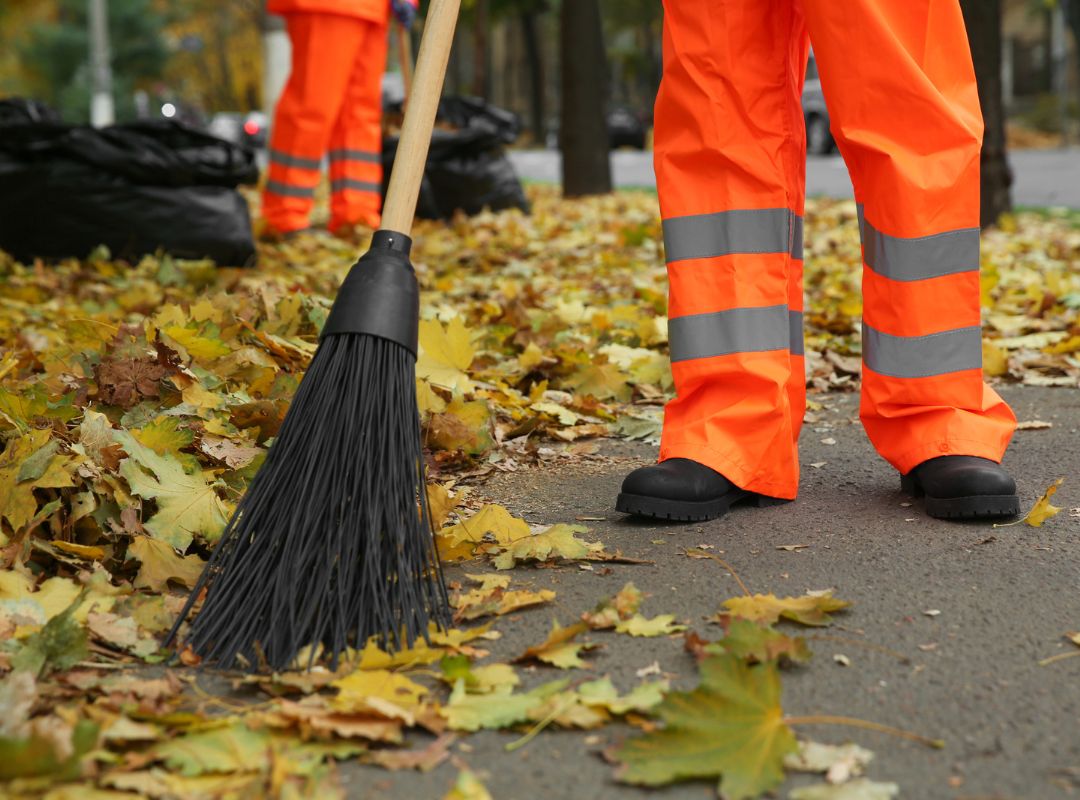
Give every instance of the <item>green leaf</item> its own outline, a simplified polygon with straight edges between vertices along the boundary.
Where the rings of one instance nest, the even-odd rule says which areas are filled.
[[[53,728],[45,729],[33,728],[27,737],[10,737],[0,736],[0,780],[46,776],[55,780],[71,780],[80,777],[82,759],[97,743],[99,726],[87,720],[79,720],[71,731],[70,748],[65,747],[63,753],[58,752],[56,732]]]
[[[724,638],[705,647],[705,653],[716,654],[729,653],[752,662],[776,661],[786,659],[799,664],[808,662],[812,655],[804,637],[789,636],[767,626],[763,626],[748,620],[734,619],[730,624]]]
[[[87,631],[75,621],[74,614],[85,598],[87,590],[83,590],[66,609],[52,618],[39,630],[24,639],[21,647],[11,658],[12,667],[16,670],[25,670],[39,676],[47,671],[68,669],[88,656]]]
[[[59,442],[51,439],[47,444],[36,451],[21,464],[17,478],[17,482],[36,481],[44,474],[50,462],[59,449]]]
[[[570,681],[566,679],[546,683],[527,693],[514,695],[509,687],[502,687],[488,694],[467,694],[465,679],[458,679],[447,703],[438,711],[448,722],[449,727],[454,730],[476,731],[482,729],[495,729],[509,727],[529,720],[529,713],[552,695],[564,689]]]
[[[665,727],[661,730],[628,740],[615,750],[615,755],[622,763],[616,777],[627,783],[658,786],[685,779],[720,777],[719,789],[729,800],[746,800],[771,790],[783,781],[783,757],[797,748],[795,737],[784,722],[780,701],[780,679],[775,664],[748,665],[741,659],[731,654],[707,658],[701,665],[701,683],[693,691],[669,693],[655,711]]]
[[[225,727],[183,735],[171,741],[158,744],[152,751],[154,756],[182,775],[190,777],[211,773],[223,773],[270,769],[271,736],[263,731],[255,731],[240,723]]]
[[[137,441],[127,431],[117,431],[116,438],[130,457],[121,462],[120,471],[135,495],[156,500],[157,512],[142,524],[152,535],[181,551],[185,551],[195,535],[201,535],[211,542],[219,536],[227,521],[224,505],[217,495],[213,484],[207,483],[202,474],[187,475],[179,461],[170,455],[162,456]]]

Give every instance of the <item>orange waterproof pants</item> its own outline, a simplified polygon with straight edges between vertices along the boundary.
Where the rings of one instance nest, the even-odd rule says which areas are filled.
[[[982,120],[963,19],[956,0],[665,0],[664,72],[655,112],[655,160],[670,282],[669,336],[676,397],[666,408],[660,458],[686,457],[713,467],[742,488],[774,497],[795,498],[799,478],[797,442],[806,405],[802,328],[802,220],[805,186],[805,131],[800,99],[810,40],[814,48],[835,138],[851,173],[860,212],[864,269],[862,422],[876,450],[903,474],[929,458],[958,453],[1000,461],[1015,426],[1015,416],[982,378],[979,285],[979,172]]]
[[[358,223],[378,226],[381,200],[381,80],[385,67],[388,42],[386,25],[343,15],[305,12],[286,15],[287,27],[292,45],[292,71],[276,109],[269,148],[269,172],[263,195],[263,216],[271,228],[282,233],[307,227],[323,156],[329,157],[331,185],[331,231]]]

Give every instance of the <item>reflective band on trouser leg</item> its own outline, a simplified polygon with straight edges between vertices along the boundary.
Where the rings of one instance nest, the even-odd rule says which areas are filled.
[[[863,388],[861,415],[868,434],[877,451],[904,474],[927,459],[945,455],[971,455],[1000,460],[1014,428],[1015,420],[1007,405],[982,381],[979,294],[979,169],[982,129],[977,90],[962,14],[957,0],[928,3],[884,3],[879,0],[803,0],[836,140],[847,162],[859,201],[864,263]],[[859,63],[858,75],[851,73],[851,62]]]
[[[333,125],[344,97],[352,65],[361,46],[366,22],[345,16],[311,13],[290,13],[286,18],[292,49],[292,72],[276,108],[268,151],[269,162],[267,180],[263,196],[263,215],[270,229],[285,232],[307,227],[320,175],[321,165]]]
[[[330,230],[337,231],[350,228],[359,222],[375,228],[379,224],[383,175],[381,153],[381,81],[388,40],[385,25],[368,24],[365,31],[365,45],[351,68],[346,99],[334,126],[329,149],[331,188],[331,207]]]
[[[669,335],[676,398],[666,405],[660,459],[684,457],[706,464],[747,490],[778,497],[794,498],[798,487],[797,430],[803,414],[803,358],[793,354],[802,309],[801,264],[804,144],[799,82],[804,70],[807,47],[799,5],[789,0],[737,0],[709,5],[696,0],[665,0],[662,82],[655,109],[655,162],[670,286]]]

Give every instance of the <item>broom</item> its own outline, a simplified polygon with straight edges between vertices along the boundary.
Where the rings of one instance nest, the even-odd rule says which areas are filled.
[[[451,617],[428,511],[415,384],[419,291],[409,256],[411,227],[461,0],[432,0],[379,231],[375,232],[369,249],[346,276],[321,334],[320,343],[267,457],[237,508],[165,643],[171,643],[204,587],[206,600],[192,623],[187,643],[204,661],[228,669],[239,662],[248,669],[287,669],[304,645],[312,645],[309,668],[320,644],[335,669],[344,649],[363,646],[372,635],[386,649],[409,647],[420,637],[427,637],[430,622],[445,629]]]

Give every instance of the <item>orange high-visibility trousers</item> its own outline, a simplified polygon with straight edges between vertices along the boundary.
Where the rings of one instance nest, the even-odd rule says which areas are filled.
[[[851,173],[860,213],[864,268],[862,422],[875,449],[902,473],[938,455],[973,455],[1000,461],[1016,424],[1012,411],[982,380],[979,293],[979,171],[982,125],[974,73],[958,0],[664,0],[664,73],[655,111],[655,162],[670,282],[669,337],[676,396],[666,407],[660,458],[686,457],[710,466],[744,489],[779,498],[795,498],[799,475],[797,442],[805,409],[805,371],[803,354],[802,221],[805,186],[805,131],[800,99],[809,46],[812,41],[836,140]]]
[[[385,67],[388,42],[385,13],[382,22],[342,14],[305,11],[285,14],[292,47],[292,70],[276,109],[269,147],[269,169],[263,195],[263,215],[270,229],[284,233],[307,227],[324,155],[329,159],[331,187],[331,232],[360,222],[377,228],[380,216],[382,171],[381,160],[381,80]]]

